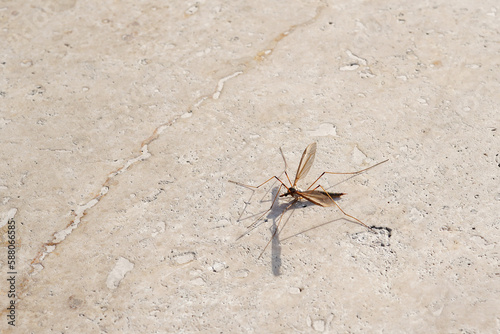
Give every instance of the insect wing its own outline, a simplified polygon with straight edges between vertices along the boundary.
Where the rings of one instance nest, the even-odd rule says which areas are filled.
[[[315,204],[323,207],[327,207],[335,205],[335,204],[331,197],[329,196],[325,193],[321,191],[313,190],[307,190],[309,191],[298,192],[298,195]]]
[[[296,185],[299,180],[300,179],[306,176],[310,169],[314,161],[317,146],[316,143],[311,143],[313,144],[308,145],[304,151],[300,161],[294,182],[294,186]]]

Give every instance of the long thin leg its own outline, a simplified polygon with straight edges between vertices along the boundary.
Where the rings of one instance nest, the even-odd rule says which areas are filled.
[[[325,193],[330,199],[337,207],[343,214],[355,220],[361,224],[362,225],[371,230],[373,229],[367,225],[360,220],[353,216],[348,214],[338,205],[336,201],[334,201],[327,191],[320,185],[319,186]]]
[[[272,236],[260,254],[258,258],[259,260],[273,239],[277,234],[281,222],[284,214],[290,207],[298,201],[296,198],[295,200],[290,203],[283,211],[280,216],[278,223],[276,226],[276,228]]]
[[[324,172],[306,189],[308,190],[315,184],[319,181],[318,180],[326,174],[341,174],[346,175],[351,174],[358,174],[368,170],[377,166],[388,161],[390,159],[387,159],[367,168],[358,171],[352,172]]]
[[[235,181],[229,180],[229,182],[246,187],[255,189],[259,188],[271,180],[275,178],[277,180],[281,183],[279,188],[277,192],[269,209],[266,211],[260,216],[251,224],[246,228],[250,230],[254,229],[255,228],[255,224],[265,215],[271,210],[276,200],[280,193],[280,191],[283,186],[289,191],[289,189],[278,177],[274,176],[257,186],[246,185]],[[247,231],[235,240],[238,240],[247,234],[248,234],[248,231]]]
[[[283,185],[280,185],[280,186],[277,192],[269,209],[266,211],[260,216],[251,224],[247,227],[247,231],[235,240],[238,240],[249,233],[252,230],[256,227],[255,224],[271,210],[278,196]]]
[[[238,182],[230,180],[229,181],[229,182],[246,187],[251,188],[257,189],[258,188],[265,184],[274,178],[275,178],[280,182],[283,184],[279,178],[275,176],[272,177],[258,186],[245,185],[245,184]],[[286,173],[287,168],[287,164],[286,159],[282,150],[281,147],[279,149],[283,159],[285,166],[284,172]]]
[[[285,175],[287,178],[291,186],[293,186],[293,185],[286,171],[285,170]]]
[[[258,186],[256,186],[246,185],[235,181],[229,180],[229,182],[246,187],[255,189],[259,188],[274,178],[280,182],[281,184],[276,196],[275,197],[269,210],[268,210],[261,216],[252,224],[248,227],[250,227],[261,218],[268,212],[271,210],[282,186],[284,186],[287,190],[288,191],[289,189],[278,177],[274,176],[269,179]]]
[[[278,177],[274,176],[273,176],[261,184],[257,186],[253,186],[244,184],[236,181],[229,180],[227,181],[241,186],[243,186],[248,188],[252,188],[255,189],[259,188],[268,182],[275,178],[276,179],[281,183],[283,184],[283,183]]]
[[[284,161],[285,167],[284,171],[286,172],[287,170],[287,164],[286,159],[282,150],[280,146],[279,150],[280,148],[280,152]]]
[[[242,186],[249,188],[257,189],[259,188],[270,181],[274,178],[280,182],[280,186],[277,192],[269,209],[266,211],[256,220],[250,225],[247,228],[247,232],[246,232],[236,239],[237,240],[238,240],[244,236],[249,233],[249,231],[255,228],[255,224],[271,210],[274,205],[275,202],[280,193],[281,188],[284,186],[287,190],[288,193],[289,191],[289,187],[288,187],[281,181],[279,177],[273,176],[261,184],[257,186],[246,185],[242,183],[230,180],[229,181],[229,182]],[[288,176],[287,171],[287,162],[284,154],[281,148],[281,146],[279,149],[283,159],[285,167],[283,172],[280,174],[280,178],[283,173],[285,173],[286,177],[291,185],[291,182]]]

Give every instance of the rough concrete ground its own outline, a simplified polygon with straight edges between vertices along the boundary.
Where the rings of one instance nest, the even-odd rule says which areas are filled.
[[[497,1],[364,1],[220,2],[68,2],[3,2],[1,9],[0,139],[2,143],[1,192],[2,277],[8,277],[8,222],[11,217],[16,225],[16,299],[7,298],[7,281],[2,279],[2,331],[25,333],[110,333],[235,332],[275,333],[306,332],[355,333],[497,333],[500,329],[499,239],[500,213],[499,18]],[[391,160],[357,177],[327,175],[320,183],[329,190],[348,193],[338,204],[348,213],[377,229],[370,231],[342,215],[336,208],[297,205],[283,217],[287,227],[258,260],[287,201],[282,197],[257,228],[237,241],[258,214],[268,209],[279,184],[270,182],[255,192],[228,182],[232,180],[255,185],[283,172],[281,146],[293,175],[305,146],[318,142],[315,164],[301,186],[307,185],[324,171],[356,171],[387,158]],[[11,300],[16,300],[16,328],[8,325],[6,308]]]

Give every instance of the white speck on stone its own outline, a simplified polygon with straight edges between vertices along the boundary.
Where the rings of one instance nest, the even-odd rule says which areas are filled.
[[[12,208],[4,215],[3,219],[0,222],[0,228],[6,225],[11,218],[12,220],[17,212],[17,208]]]
[[[346,50],[346,53],[350,58],[355,60],[361,64],[366,66],[367,64],[367,63],[366,59],[359,57],[351,52],[350,50]]]
[[[128,272],[132,270],[134,266],[134,264],[128,260],[122,257],[120,257],[116,263],[114,267],[109,274],[107,278],[106,284],[108,288],[113,290],[117,288],[122,280]]]
[[[365,154],[356,146],[355,146],[352,153],[352,158],[354,162],[358,165],[364,164],[363,163],[366,158],[367,158]]]
[[[239,269],[241,270],[237,270],[234,274],[234,277],[239,278],[244,278],[248,276],[249,274],[249,270],[245,269]]]
[[[330,123],[323,123],[319,125],[318,129],[314,130],[308,132],[310,136],[337,136],[336,130],[336,126],[334,124]]]
[[[315,331],[322,332],[325,330],[325,321],[323,320],[315,320],[312,325],[312,326]]]
[[[154,237],[161,233],[165,232],[166,228],[166,223],[162,221],[156,224],[156,228],[155,228],[154,232],[151,233],[151,236]]]
[[[423,98],[418,98],[417,100],[420,104],[424,105],[428,105],[427,100]]]
[[[343,66],[338,69],[341,71],[353,71],[359,68],[359,65],[357,64],[352,64],[344,66]]]
[[[225,269],[226,267],[225,263],[221,262],[215,262],[212,266],[211,270],[212,269],[215,272],[219,272]]]
[[[192,280],[191,281],[192,284],[197,286],[201,286],[206,284],[205,280],[201,277],[197,277]]]
[[[360,72],[360,77],[363,78],[372,78],[376,76],[371,72],[372,71],[368,68],[366,69],[365,70]]]
[[[176,264],[181,265],[186,264],[195,260],[196,256],[194,252],[188,252],[180,254],[179,254],[174,257],[174,260]]]
[[[420,221],[424,216],[418,209],[414,208],[412,208],[409,213],[409,217],[410,221],[415,222]]]
[[[186,15],[192,15],[197,12],[199,8],[199,4],[197,2],[196,4],[188,8],[185,12]]]

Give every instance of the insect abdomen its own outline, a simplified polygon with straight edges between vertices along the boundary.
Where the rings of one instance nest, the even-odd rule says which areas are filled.
[[[333,198],[338,198],[342,196],[343,195],[345,195],[345,193],[336,193],[328,192],[328,195]]]

